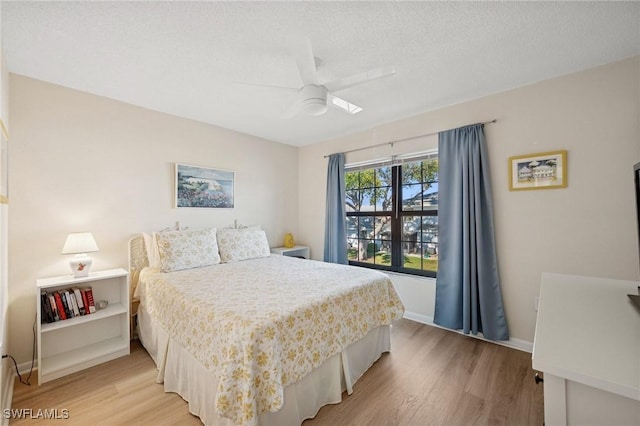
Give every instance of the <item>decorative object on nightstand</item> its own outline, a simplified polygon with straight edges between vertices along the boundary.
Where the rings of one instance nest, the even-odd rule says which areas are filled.
[[[68,235],[61,254],[76,254],[70,261],[70,267],[75,278],[87,277],[92,264],[92,260],[86,253],[91,252],[95,252],[99,250],[92,233],[86,232],[82,233],[72,233]]]
[[[293,248],[295,245],[295,243],[293,235],[291,233],[287,233],[285,234],[284,243],[284,247],[289,248]]]

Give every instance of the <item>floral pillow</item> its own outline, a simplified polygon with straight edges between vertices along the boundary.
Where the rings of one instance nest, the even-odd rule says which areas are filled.
[[[168,272],[219,264],[220,258],[216,236],[216,228],[209,229],[172,231],[167,231],[154,233],[156,240],[159,254],[160,266],[162,272]]]
[[[221,260],[224,263],[246,260],[255,258],[270,257],[270,248],[265,232],[261,230],[247,228],[245,229],[222,229],[217,232],[217,237]]]
[[[161,266],[158,248],[155,235],[146,233],[142,233],[143,238],[146,251],[147,255],[147,259],[150,267],[155,268],[160,268]]]

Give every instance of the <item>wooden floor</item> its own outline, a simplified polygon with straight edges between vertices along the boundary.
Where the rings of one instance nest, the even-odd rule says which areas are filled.
[[[394,323],[392,334],[392,353],[384,355],[356,384],[352,395],[343,394],[343,403],[322,407],[315,419],[304,421],[303,426],[383,425],[405,426],[440,425],[543,425],[543,389],[534,382],[530,354],[407,320]],[[10,425],[32,424],[97,425],[201,425],[199,419],[189,414],[187,404],[178,395],[164,393],[161,384],[155,383],[156,370],[153,362],[137,341],[132,341],[132,355],[41,385],[26,386],[16,381],[12,405],[14,409],[31,409],[34,417],[39,409],[56,410],[60,416],[68,409],[69,420],[12,419]]]

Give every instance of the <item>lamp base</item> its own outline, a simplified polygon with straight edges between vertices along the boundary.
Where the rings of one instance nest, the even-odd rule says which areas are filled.
[[[70,261],[70,267],[72,271],[75,278],[87,277],[92,264],[92,259],[88,255],[84,254],[78,254],[73,257]]]

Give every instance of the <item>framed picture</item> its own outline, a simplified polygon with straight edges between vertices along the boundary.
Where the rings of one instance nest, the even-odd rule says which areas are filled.
[[[176,163],[175,168],[175,203],[176,207],[201,208],[234,208],[235,172],[198,166]]]
[[[567,150],[556,151],[539,153],[509,157],[510,190],[548,189],[561,188],[567,187]]]

